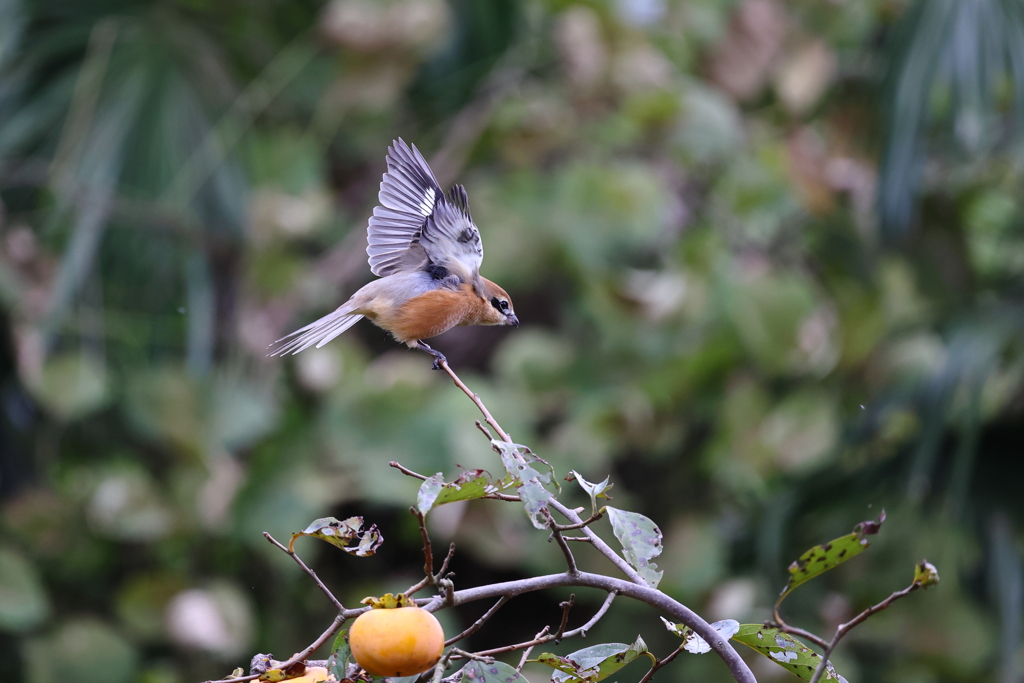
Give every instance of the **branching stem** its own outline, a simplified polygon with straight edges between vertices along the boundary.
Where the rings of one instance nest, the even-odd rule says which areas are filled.
[[[887,608],[894,602],[922,586],[916,580],[906,588],[895,592],[884,600],[866,609],[849,621],[840,625],[837,629],[832,639],[827,645],[822,655],[822,658],[808,683],[818,683],[828,666],[828,659],[841,639],[851,630],[873,614]]]
[[[449,646],[465,638],[474,633],[504,605],[510,599],[509,596],[501,596],[495,604],[469,627],[461,633],[454,637],[444,642],[445,647]]]

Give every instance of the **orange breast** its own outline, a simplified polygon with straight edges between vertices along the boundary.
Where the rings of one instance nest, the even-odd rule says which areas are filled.
[[[479,298],[466,289],[457,291],[445,290],[434,290],[413,298],[385,316],[379,316],[374,322],[385,329],[389,330],[398,341],[405,342],[434,337],[456,326],[470,322],[476,317]]]

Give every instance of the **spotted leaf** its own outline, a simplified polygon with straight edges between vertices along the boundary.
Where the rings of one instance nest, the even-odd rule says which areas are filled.
[[[767,628],[760,624],[742,624],[732,639],[753,649],[800,678],[809,681],[822,659],[820,655],[805,646],[789,635],[774,628]],[[837,674],[830,662],[822,675],[820,681],[837,681],[841,683],[847,683],[845,678]]]
[[[606,506],[604,509],[608,515],[615,536],[623,546],[623,555],[629,564],[635,568],[642,579],[652,588],[656,588],[664,573],[651,560],[662,553],[662,533],[653,521],[641,514]]]
[[[501,662],[494,662],[490,664],[486,664],[480,661],[471,661],[461,670],[462,676],[462,683],[528,683],[527,679],[509,665]]]
[[[638,637],[632,645],[617,643],[605,643],[586,648],[564,656],[545,653],[541,655],[535,661],[555,668],[551,679],[552,683],[595,683],[614,674],[639,656],[645,654],[655,662],[642,638]]]
[[[788,567],[790,575],[789,581],[782,591],[777,601],[776,606],[796,587],[854,557],[871,545],[867,537],[878,533],[886,517],[884,509],[877,521],[865,521],[857,525],[852,533],[838,538],[826,544],[815,546],[807,551]]]

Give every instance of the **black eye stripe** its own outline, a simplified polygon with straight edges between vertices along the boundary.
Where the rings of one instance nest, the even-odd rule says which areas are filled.
[[[492,297],[490,301],[493,307],[500,311],[504,312],[509,309],[509,303],[504,300],[500,300],[496,297]]]

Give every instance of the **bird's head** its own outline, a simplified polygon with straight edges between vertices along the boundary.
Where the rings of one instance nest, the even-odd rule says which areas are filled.
[[[519,321],[514,311],[510,297],[501,287],[481,276],[477,289],[478,293],[485,303],[484,310],[481,316],[481,324],[490,325],[508,325],[519,326]]]

